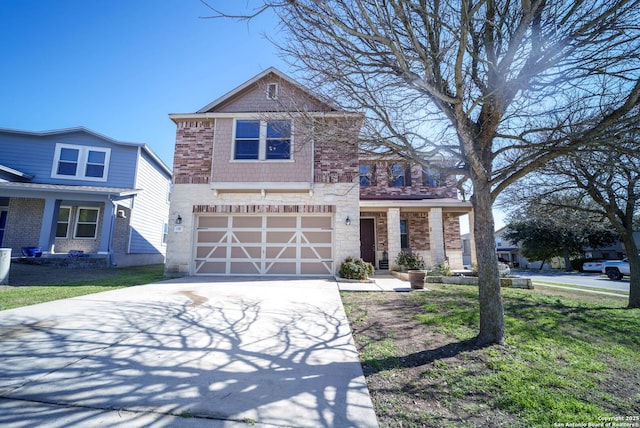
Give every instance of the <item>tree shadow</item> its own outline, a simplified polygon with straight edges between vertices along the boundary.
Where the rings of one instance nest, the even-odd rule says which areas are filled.
[[[299,302],[284,302],[280,305],[261,297],[245,298],[218,295],[212,287],[207,290],[192,284],[157,286],[171,288],[176,292],[132,301],[122,299],[117,292],[101,293],[99,298],[71,299],[67,308],[39,306],[39,316],[30,315],[28,310],[0,312],[0,331],[13,331],[12,335],[0,336],[0,397],[92,409],[111,409],[138,412],[141,416],[150,412],[221,420],[246,421],[288,426],[294,421],[297,426],[367,426],[375,422],[367,389],[348,324],[341,306],[328,307]],[[36,425],[47,418],[45,414],[4,413],[0,417],[0,425],[17,423]],[[75,422],[89,424],[91,420]]]

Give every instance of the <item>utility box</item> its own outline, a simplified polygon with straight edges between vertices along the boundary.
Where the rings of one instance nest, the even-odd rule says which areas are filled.
[[[9,275],[11,260],[11,256],[12,248],[0,248],[0,285],[8,285],[9,281]]]

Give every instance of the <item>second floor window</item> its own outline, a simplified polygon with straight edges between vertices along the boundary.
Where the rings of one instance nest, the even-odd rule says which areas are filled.
[[[411,185],[411,180],[410,169],[407,165],[398,163],[396,164],[391,164],[388,166],[389,182],[389,187],[403,187]]]
[[[427,187],[439,187],[444,186],[445,182],[445,178],[443,173],[436,169],[431,168],[423,167],[422,175],[423,179],[423,185]]]
[[[236,120],[234,147],[234,160],[289,160],[291,157],[291,122],[287,120],[274,120],[270,121],[258,120]]]
[[[366,187],[369,186],[376,186],[375,179],[375,166],[370,164],[359,164],[359,176],[360,186]]]
[[[57,178],[75,179],[95,181],[106,181],[108,173],[108,167],[110,155],[110,149],[106,148],[79,146],[64,144],[57,144],[56,146],[52,177]]]

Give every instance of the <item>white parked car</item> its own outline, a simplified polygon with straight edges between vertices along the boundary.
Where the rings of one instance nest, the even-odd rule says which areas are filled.
[[[498,266],[500,276],[509,276],[511,272],[509,265],[505,263],[499,261]]]
[[[600,260],[596,261],[592,261],[583,263],[582,270],[586,272],[601,272],[602,270],[603,264],[604,262]]]

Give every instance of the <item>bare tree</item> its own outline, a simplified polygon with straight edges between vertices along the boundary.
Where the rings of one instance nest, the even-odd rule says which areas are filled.
[[[529,177],[526,184],[521,187],[519,194],[513,198],[553,210],[563,210],[570,209],[584,211],[607,219],[611,230],[617,233],[623,243],[630,267],[630,290],[628,308],[640,308],[640,258],[639,249],[633,237],[634,227],[640,214],[640,144],[638,130],[620,129],[610,133],[617,142],[613,145],[605,144],[597,148],[584,148],[576,151],[545,166],[540,175]],[[558,197],[563,194],[572,197]]]
[[[474,230],[480,281],[480,330],[477,339],[479,345],[504,343],[505,332],[495,245],[492,206],[497,196],[510,184],[554,158],[579,147],[613,123],[625,118],[640,98],[638,24],[640,0],[476,0],[260,0],[255,10],[229,11],[216,6],[231,7],[221,1],[201,0],[213,10],[213,16],[246,19],[272,10],[280,19],[282,37],[277,43],[288,60],[307,79],[307,83],[347,108],[364,111],[367,118],[363,133],[363,145],[418,160],[424,154],[444,153],[457,159],[458,172],[470,180],[473,190]]]

